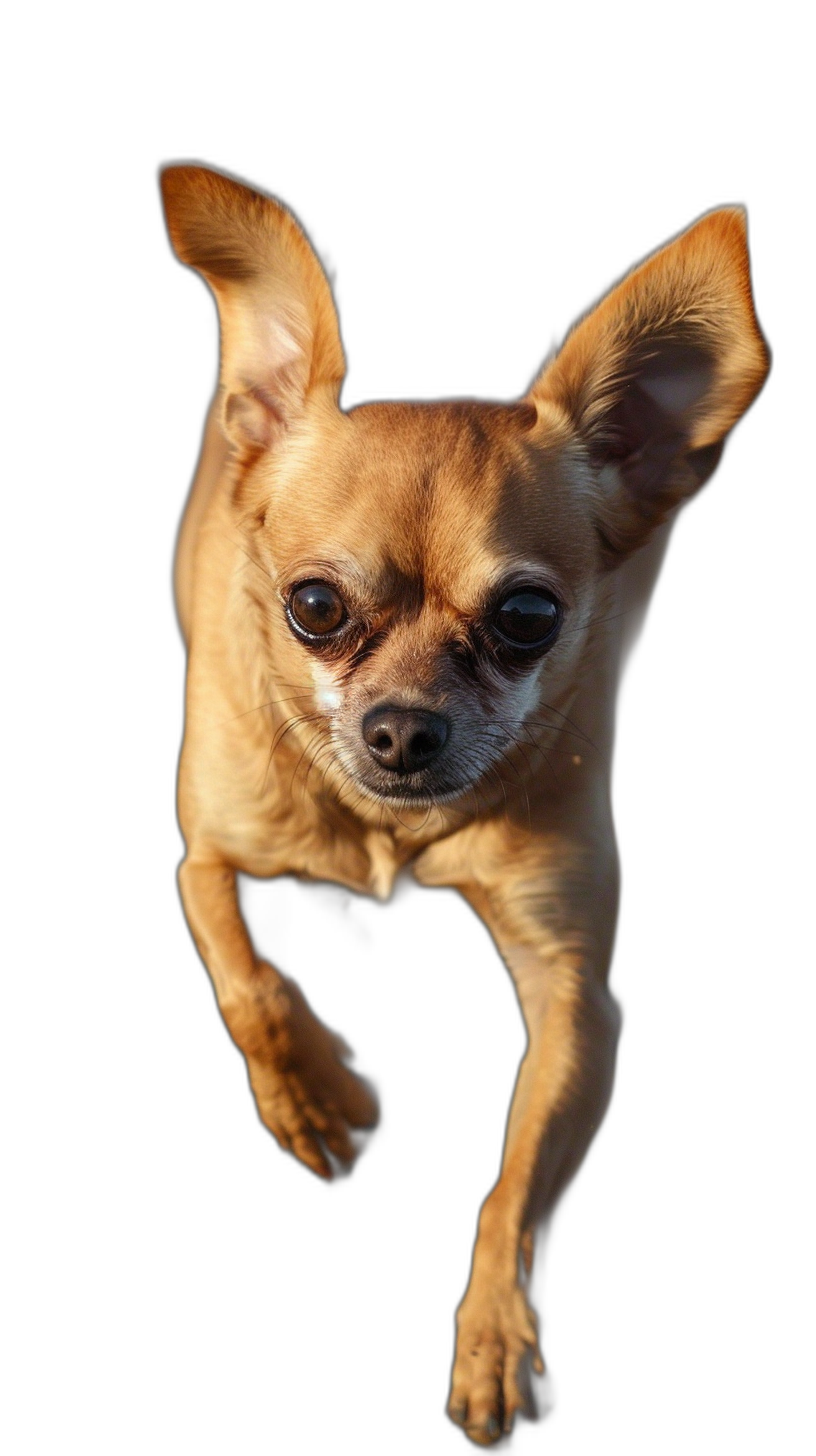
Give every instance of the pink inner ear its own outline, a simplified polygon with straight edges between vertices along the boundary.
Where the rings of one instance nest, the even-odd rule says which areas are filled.
[[[271,399],[284,415],[290,407],[297,410],[307,386],[311,345],[311,334],[306,320],[297,318],[291,308],[281,305],[277,299],[251,295],[247,300],[234,337],[229,385],[240,392],[257,393],[263,401]]]
[[[698,344],[676,339],[663,339],[653,341],[645,340],[640,359],[636,347],[630,375],[633,383],[671,419],[672,426],[676,428],[682,415],[693,405],[700,401],[712,384],[714,371],[712,359],[706,350]]]
[[[254,447],[268,448],[302,411],[308,386],[311,351],[311,334],[306,317],[298,317],[295,305],[280,301],[270,288],[266,295],[249,293],[242,301],[241,312],[235,307],[232,316],[235,322],[230,353],[225,358],[224,382],[226,394],[224,422],[227,432],[236,443],[247,443]]]
[[[285,427],[280,408],[275,400],[264,390],[257,388],[241,393],[233,393],[227,396],[225,403],[224,424],[227,434],[237,442],[242,440],[251,445],[265,449],[269,447]]]
[[[663,410],[672,415],[681,415],[691,406],[699,401],[705,393],[709,383],[710,372],[707,368],[658,374],[647,373],[640,378],[640,387]]]
[[[665,339],[661,341],[644,341],[632,349],[621,370],[621,380],[616,396],[598,422],[598,433],[594,452],[598,457],[623,461],[647,453],[653,463],[660,459],[665,463],[682,452],[684,444],[691,434],[694,409],[704,398],[712,385],[714,374],[713,361],[702,347],[682,341]]]
[[[280,370],[284,369],[302,354],[303,350],[293,335],[277,316],[266,319],[266,337],[263,342],[261,354],[269,374],[274,375]]]

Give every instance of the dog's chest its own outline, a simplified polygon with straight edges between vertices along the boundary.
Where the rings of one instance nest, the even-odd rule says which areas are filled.
[[[369,862],[368,888],[370,893],[380,899],[387,899],[391,892],[397,874],[402,865],[402,860],[397,854],[394,836],[386,831],[371,830],[366,834],[365,847]]]
[[[299,868],[300,874],[309,879],[327,879],[383,903],[391,899],[398,887],[412,878],[410,857],[400,850],[394,836],[386,830],[371,830],[355,843],[337,843],[319,856],[310,856]]]
[[[283,812],[277,805],[277,811],[265,816],[253,814],[249,822],[232,820],[229,831],[221,835],[224,847],[245,872],[262,878],[290,872],[312,880],[326,880],[381,899],[389,898],[397,874],[411,856],[396,840],[391,832],[360,824],[338,823],[331,811],[323,817]]]

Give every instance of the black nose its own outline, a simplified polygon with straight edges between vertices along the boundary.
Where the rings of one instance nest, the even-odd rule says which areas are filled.
[[[371,710],[364,718],[362,727],[363,737],[373,758],[383,767],[398,773],[408,773],[423,769],[437,756],[448,738],[449,722],[441,715],[425,710],[403,709],[386,706]]]

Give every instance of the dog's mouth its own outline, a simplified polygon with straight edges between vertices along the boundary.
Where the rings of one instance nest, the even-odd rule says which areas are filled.
[[[370,799],[393,806],[408,806],[420,809],[454,801],[472,788],[472,783],[449,784],[429,781],[421,775],[406,776],[397,782],[374,782],[356,772],[353,776],[356,786]]]

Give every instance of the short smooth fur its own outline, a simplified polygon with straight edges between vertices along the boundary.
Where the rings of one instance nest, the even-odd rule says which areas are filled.
[[[276,201],[206,168],[183,165],[162,172],[169,235],[179,259],[201,272],[216,297],[221,323],[221,375],[179,541],[175,590],[189,661],[178,811],[187,849],[179,877],[185,912],[230,1033],[245,1057],[260,1117],[279,1142],[321,1177],[355,1157],[354,1129],[373,1126],[378,1109],[370,1087],[349,1069],[344,1043],[318,1020],[295,983],[257,955],[240,914],[235,875],[299,874],[385,897],[406,865],[424,884],[456,886],[486,924],[515,982],[528,1038],[510,1109],[500,1176],[481,1207],[469,1285],[460,1304],[448,1412],[478,1444],[493,1443],[527,1404],[525,1366],[541,1367],[535,1319],[526,1295],[535,1225],[578,1164],[605,1111],[612,1084],[619,1016],[607,986],[619,888],[608,782],[615,692],[626,623],[645,605],[665,541],[661,528],[716,468],[725,437],[761,389],[770,363],[752,303],[744,211],[714,210],[635,269],[577,325],[520,402],[338,405],[346,365],[333,300],[321,265],[292,215]]]

